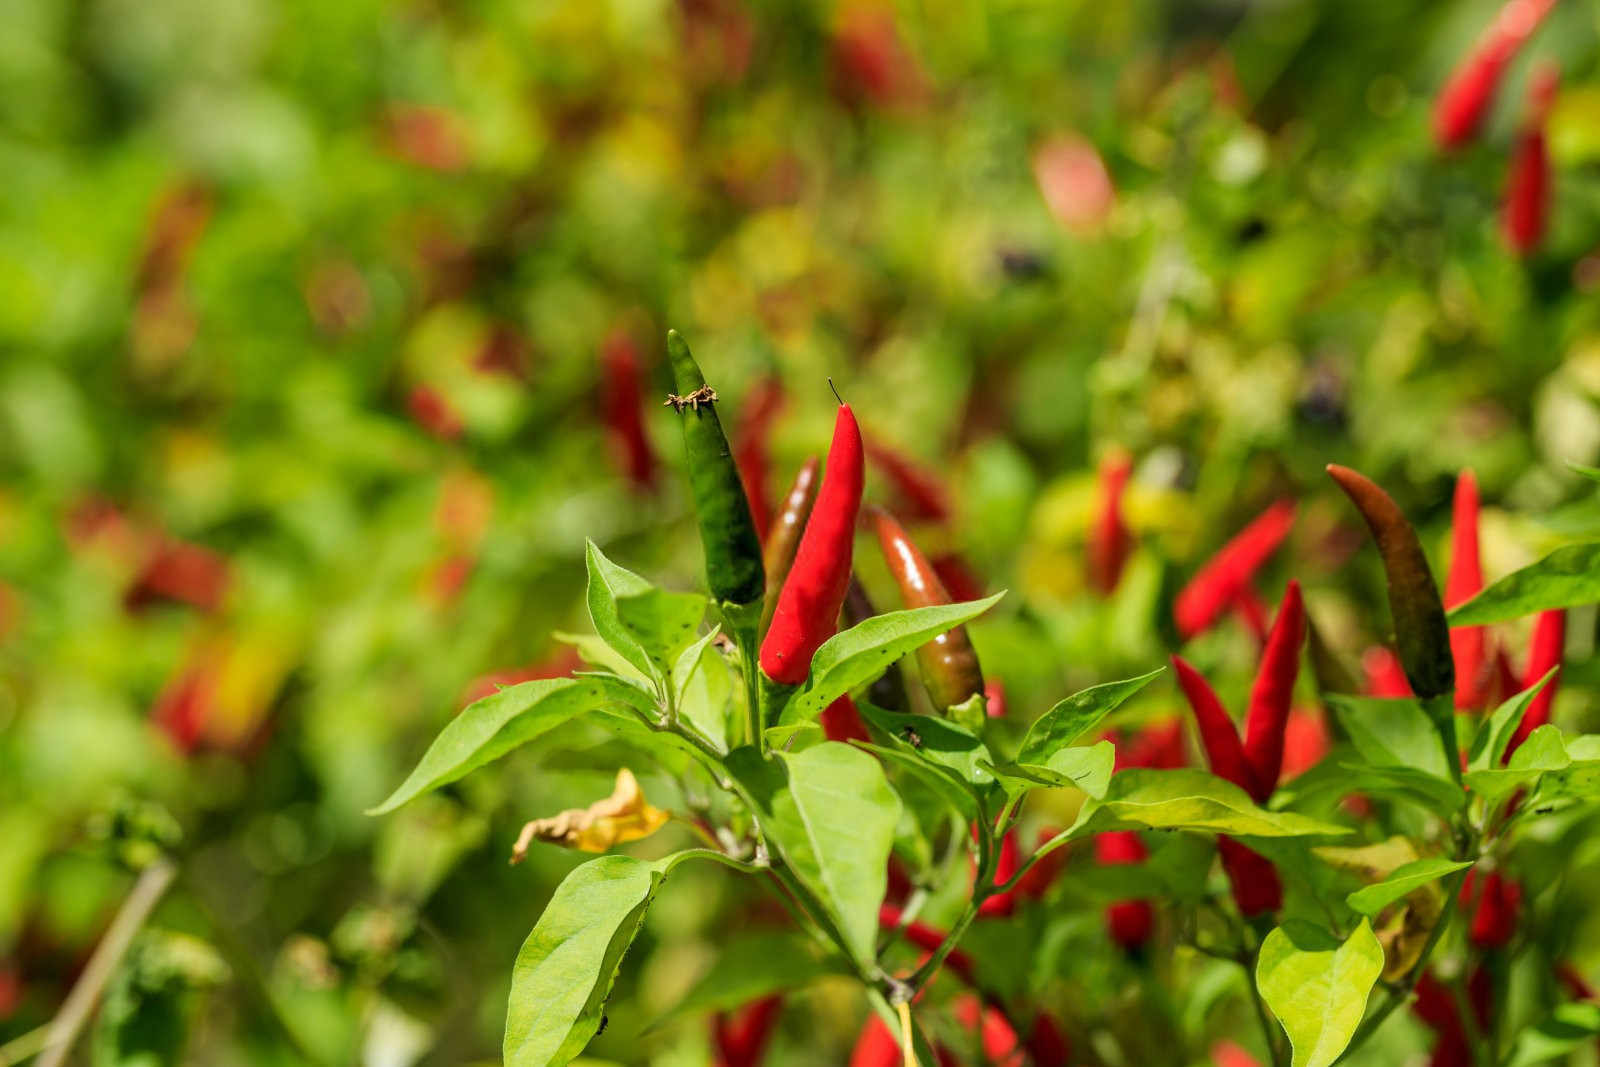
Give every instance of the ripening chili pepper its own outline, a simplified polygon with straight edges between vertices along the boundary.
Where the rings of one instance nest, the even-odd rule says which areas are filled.
[[[1495,93],[1506,68],[1522,45],[1536,29],[1554,5],[1554,0],[1510,0],[1501,9],[1494,21],[1454,70],[1437,97],[1433,113],[1433,129],[1436,142],[1443,148],[1454,148],[1472,138],[1480,128],[1491,107]]]
[[[924,684],[936,709],[940,711],[959,705],[984,692],[984,683],[980,665],[964,626],[956,626],[916,650]],[[950,597],[926,559],[900,524],[885,511],[872,509],[873,523],[885,561],[900,590],[903,603],[909,609],[950,604]]]
[[[1131,457],[1125,451],[1117,450],[1104,460],[1099,471],[1099,493],[1098,509],[1087,543],[1086,558],[1090,588],[1104,598],[1115,590],[1132,547],[1132,537],[1124,518],[1122,502],[1125,489],[1132,470]]]
[[[815,502],[820,471],[820,461],[814,457],[808,457],[797,472],[793,484],[764,536],[763,560],[766,579],[766,588],[761,630],[764,634],[775,611],[780,590],[793,564],[803,531]]]
[[[1530,688],[1554,668],[1558,672],[1531,701],[1505,752],[1507,760],[1534,730],[1550,721],[1552,707],[1559,681],[1565,640],[1566,614],[1564,608],[1541,612],[1536,622],[1527,665],[1521,689]]]
[[[640,356],[632,337],[619,326],[607,335],[601,346],[601,416],[610,432],[631,486],[636,490],[649,491],[655,487],[657,462],[653,446],[646,432],[643,416],[645,392]]]
[[[985,586],[968,562],[958,553],[947,552],[933,557],[932,562],[933,571],[940,579],[954,602],[967,602],[980,599],[985,595]]]
[[[828,740],[842,742],[854,740],[870,743],[870,736],[851,697],[846,693],[833,701],[819,716],[819,721]]]
[[[1452,547],[1450,565],[1446,580],[1443,602],[1446,609],[1452,609],[1470,599],[1484,587],[1479,544],[1479,491],[1473,471],[1466,469],[1459,474],[1454,493],[1452,513]],[[1486,628],[1481,626],[1451,628],[1450,641],[1456,676],[1456,707],[1463,710],[1483,708],[1489,663],[1485,655]]]
[[[1291,579],[1270,633],[1251,693],[1247,714],[1244,753],[1259,786],[1268,796],[1275,787],[1281,774],[1285,738],[1306,627],[1302,596],[1298,582]]]
[[[716,1067],[759,1067],[776,1028],[782,1007],[782,995],[770,994],[744,1006],[731,1016],[724,1012],[717,1013],[712,1020],[713,1040],[717,1052]]]
[[[567,676],[583,668],[583,663],[575,648],[564,646],[544,660],[527,667],[502,670],[479,676],[469,683],[458,702],[458,708],[463,708],[496,692],[501,688],[532,680],[549,679]]]
[[[677,392],[667,401],[680,415],[690,483],[702,540],[708,586],[713,596],[721,603],[743,606],[760,603],[766,588],[761,546],[745,491],[715,408],[717,394],[708,386],[686,343],[675,330],[668,330],[667,347]]]
[[[887,479],[894,491],[898,509],[910,522],[943,522],[950,517],[951,511],[945,486],[937,476],[901,453],[876,441],[866,441],[866,453],[869,461]]]
[[[1106,928],[1112,940],[1130,953],[1141,949],[1149,940],[1154,926],[1154,909],[1147,899],[1118,900],[1105,909]],[[1149,854],[1139,833],[1130,830],[1102,832],[1095,837],[1095,861],[1101,866],[1135,865],[1143,862]]]
[[[1413,693],[1425,700],[1453,692],[1455,680],[1448,628],[1440,595],[1415,530],[1389,495],[1360,473],[1338,465],[1329,465],[1327,471],[1360,511],[1376,543],[1384,565],[1400,660]]]
[[[1210,559],[1179,593],[1174,603],[1174,614],[1181,636],[1187,639],[1208,628],[1225,612],[1236,605],[1242,591],[1291,530],[1295,517],[1295,505],[1288,501],[1280,501],[1269,508],[1249,524]]]
[[[1041,1012],[1036,1018],[1026,1041],[1025,1046],[1034,1067],[1069,1067],[1071,1060],[1071,1045],[1060,1025],[1049,1012]]]
[[[1536,71],[1531,82],[1529,114],[1518,134],[1514,149],[1504,198],[1502,228],[1506,241],[1515,253],[1525,256],[1535,249],[1545,234],[1552,192],[1549,153],[1545,128],[1546,120],[1559,81],[1559,69],[1547,62]]]
[[[733,435],[733,455],[742,479],[758,535],[766,542],[773,516],[770,501],[771,460],[770,453],[770,437],[773,424],[784,406],[785,396],[780,382],[770,378],[762,381],[753,388],[742,409]]]
[[[780,684],[795,685],[806,679],[815,650],[834,633],[851,572],[854,529],[863,487],[863,458],[860,431],[849,404],[840,403],[826,468],[815,505],[803,533],[794,564],[781,590],[772,621],[760,649],[760,667],[769,679]]]
[[[852,1050],[848,1067],[901,1067],[904,1060],[899,1036],[876,1014],[871,1014],[867,1019]]]
[[[1471,914],[1469,937],[1473,945],[1481,949],[1500,948],[1509,943],[1516,931],[1521,910],[1522,888],[1516,881],[1495,870],[1480,879],[1478,869],[1470,870],[1462,884],[1459,898],[1462,907]]]

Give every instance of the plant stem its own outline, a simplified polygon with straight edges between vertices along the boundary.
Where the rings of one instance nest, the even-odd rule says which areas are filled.
[[[144,869],[49,1028],[49,1032],[41,1051],[37,1067],[60,1067],[93,1011],[106,986],[133,940],[170,885],[176,873],[176,865],[162,857]]]
[[[1246,984],[1250,992],[1251,999],[1273,1067],[1283,1067],[1285,1060],[1278,1036],[1279,1030],[1268,1011],[1255,982],[1253,971],[1249,966],[1248,961],[1242,961],[1246,970]]]
[[[45,1046],[51,1028],[50,1024],[45,1024],[17,1037],[0,1047],[0,1067],[14,1067],[35,1055]]]

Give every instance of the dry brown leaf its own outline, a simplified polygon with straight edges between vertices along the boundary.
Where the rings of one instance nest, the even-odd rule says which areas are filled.
[[[551,817],[530,821],[524,826],[514,847],[511,861],[514,865],[524,859],[532,842],[537,840],[589,852],[603,852],[615,845],[643,838],[655,832],[670,818],[669,813],[649,805],[632,771],[624,767],[618,771],[615,787],[610,796],[583,809],[569,809]]]

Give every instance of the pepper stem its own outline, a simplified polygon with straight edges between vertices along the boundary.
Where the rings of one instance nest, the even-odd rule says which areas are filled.
[[[720,604],[721,612],[740,654],[742,676],[744,680],[747,712],[748,743],[765,752],[760,676],[758,664],[758,637],[762,604],[759,600],[753,606],[724,602]]]

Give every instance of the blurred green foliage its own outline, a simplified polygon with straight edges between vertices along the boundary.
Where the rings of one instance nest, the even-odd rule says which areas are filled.
[[[1070,688],[1156,664],[1170,583],[1275,497],[1308,495],[1289,558],[1338,646],[1351,653],[1384,636],[1380,576],[1370,557],[1335,574],[1355,544],[1320,467],[1343,461],[1385,482],[1440,546],[1454,472],[1472,465],[1485,486],[1487,569],[1498,576],[1561,536],[1600,525],[1592,494],[1563,464],[1600,461],[1600,115],[1594,4],[1561,4],[1529,49],[1562,61],[1565,80],[1551,125],[1557,192],[1548,240],[1526,261],[1502,247],[1496,209],[1527,63],[1519,63],[1479,144],[1442,158],[1426,136],[1429,95],[1495,9],[1487,1],[1337,0],[852,5],[780,0],[482,0],[461,4],[234,0],[10,0],[0,7],[0,868],[0,1039],[48,1021],[142,862],[129,837],[181,856],[182,877],[112,990],[94,1045],[95,1063],[164,1062],[170,1045],[197,1063],[462,1063],[497,1055],[511,958],[572,856],[542,848],[515,871],[503,862],[521,820],[604,797],[627,748],[593,724],[560,730],[540,750],[382,820],[365,819],[482,675],[556,662],[551,630],[588,630],[581,600],[584,538],[669,586],[693,587],[700,573],[660,349],[667,324],[689,336],[728,413],[768,377],[789,390],[772,438],[776,483],[827,440],[830,374],[874,437],[945,477],[956,512],[928,541],[964,552],[988,589],[1012,588],[1009,611],[974,628],[981,654],[1025,722]],[[639,1033],[691,988],[752,908],[717,870],[686,870],[652,913],[594,1052],[621,1062],[705,1063],[699,1018]],[[1088,601],[1081,574],[1096,462],[1114,445],[1139,457],[1128,510],[1143,547],[1111,608]],[[1064,978],[1121,1032],[1123,964],[1067,947],[1102,937],[1093,911],[973,936],[1034,938],[1031,982]],[[633,346],[645,368],[644,431],[665,471],[630,485],[605,419],[606,340]],[[797,1001],[773,1062],[839,1062],[860,1008],[826,982]],[[1249,642],[1227,631],[1197,655],[1243,687]],[[1593,670],[1574,670],[1562,714],[1592,716]],[[655,804],[681,807],[671,779],[637,768]],[[1191,1043],[1208,1031],[1202,1008],[1179,1024]],[[1221,994],[1229,979],[1201,968],[1193,981]],[[1166,688],[1137,714],[1175,707]],[[891,588],[862,552],[869,587]],[[1573,937],[1600,946],[1590,917]]]

